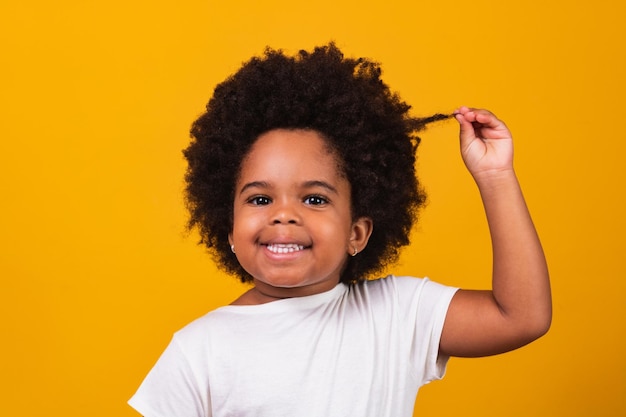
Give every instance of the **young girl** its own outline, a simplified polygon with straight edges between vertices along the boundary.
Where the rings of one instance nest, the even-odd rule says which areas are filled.
[[[420,139],[414,134],[435,118],[418,119],[408,116],[409,107],[380,80],[380,66],[365,59],[346,59],[333,44],[291,57],[269,49],[262,58],[254,58],[216,88],[204,114],[192,125],[193,141],[184,152],[189,164],[186,176],[190,226],[197,228],[219,266],[253,286],[230,305],[215,309],[178,332],[129,403],[146,417],[255,416],[411,416],[418,387],[443,376],[448,357],[492,355],[521,347],[546,333],[552,317],[548,273],[544,256],[513,169],[511,136],[506,126],[490,112],[462,107],[453,113],[460,126],[460,142],[463,159],[478,186],[487,216],[493,244],[493,289],[489,291],[458,290],[424,279],[396,276],[367,280],[397,258],[399,249],[408,244],[411,227],[425,198],[414,174],[415,152]]]

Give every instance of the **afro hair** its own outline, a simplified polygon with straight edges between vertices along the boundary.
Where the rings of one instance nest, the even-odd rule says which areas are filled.
[[[339,168],[351,184],[352,218],[369,217],[374,221],[374,228],[368,244],[359,256],[350,258],[341,276],[341,282],[352,283],[366,279],[397,260],[401,248],[409,244],[409,235],[419,210],[425,204],[425,195],[415,175],[415,155],[420,140],[417,134],[427,123],[449,117],[445,115],[436,115],[426,118],[413,118],[408,115],[410,107],[381,80],[381,67],[366,58],[346,58],[334,43],[301,52],[289,57],[280,50],[266,49],[264,56],[251,58],[235,73],[216,87],[204,113],[193,123],[191,130],[192,141],[183,153],[189,165],[186,174],[186,201],[190,216],[188,226],[197,229],[201,237],[200,243],[206,245],[219,267],[248,283],[253,279],[241,266],[230,249],[228,235],[232,231],[234,190],[243,159],[259,135],[274,129],[308,129],[320,133],[340,161]]]

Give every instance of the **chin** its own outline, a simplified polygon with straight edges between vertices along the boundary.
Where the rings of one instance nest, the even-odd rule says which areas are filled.
[[[264,279],[262,280],[256,280],[256,281],[268,286],[279,288],[290,289],[302,287],[306,286],[311,284],[301,281],[295,281],[291,279],[283,279],[285,280],[277,279]]]

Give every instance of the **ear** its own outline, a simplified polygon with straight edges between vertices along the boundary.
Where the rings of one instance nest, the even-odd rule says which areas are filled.
[[[355,251],[362,252],[366,247],[373,230],[373,222],[371,218],[367,217],[361,217],[354,221],[352,225],[350,240],[348,246],[347,250],[350,255],[354,255]]]
[[[228,234],[228,239],[229,245],[233,246],[232,245],[234,244],[233,239],[232,232]]]

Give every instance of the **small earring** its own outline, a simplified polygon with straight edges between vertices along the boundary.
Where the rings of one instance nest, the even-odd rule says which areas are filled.
[[[357,255],[358,253],[358,251],[356,247],[354,247],[354,251],[352,255],[351,256],[353,257]]]
[[[230,248],[232,253],[236,253],[235,251],[235,247],[233,243],[231,246],[230,244]]]

